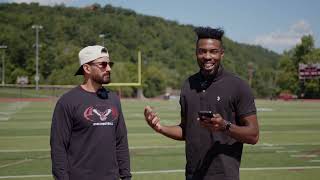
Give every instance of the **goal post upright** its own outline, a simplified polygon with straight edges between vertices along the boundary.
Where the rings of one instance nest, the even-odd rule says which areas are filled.
[[[124,86],[141,86],[142,82],[141,67],[141,51],[138,51],[138,65],[137,63],[138,67],[137,69],[138,75],[138,82],[130,83],[111,83],[105,85],[109,87],[114,86],[112,87],[117,86],[119,87]]]

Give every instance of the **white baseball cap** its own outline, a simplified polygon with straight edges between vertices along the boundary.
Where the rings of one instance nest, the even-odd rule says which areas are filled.
[[[79,51],[79,58],[80,66],[75,75],[83,75],[83,67],[82,69],[83,64],[85,64],[95,60],[102,57],[107,57],[108,61],[109,59],[109,54],[106,48],[102,46],[96,45],[92,46],[88,46]]]

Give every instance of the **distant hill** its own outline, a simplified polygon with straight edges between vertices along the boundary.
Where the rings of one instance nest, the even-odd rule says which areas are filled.
[[[35,71],[35,50],[33,46],[35,42],[35,30],[30,27],[35,24],[42,25],[43,29],[39,30],[39,40],[41,45],[39,59],[40,84],[76,84],[81,82],[81,78],[72,76],[78,67],[77,53],[83,46],[105,43],[113,60],[117,63],[113,71],[113,82],[133,82],[137,81],[136,69],[137,55],[138,50],[142,51],[143,67],[143,86],[144,94],[148,97],[155,96],[163,93],[166,87],[179,88],[184,79],[198,70],[195,58],[195,42],[196,38],[191,25],[182,25],[174,21],[169,21],[162,18],[138,14],[131,10],[114,7],[107,5],[103,7],[96,4],[86,8],[76,8],[60,6],[51,7],[47,6],[41,6],[37,3],[25,4],[11,4],[1,3],[0,8],[0,43],[8,46],[6,53],[6,83],[15,83],[17,76],[27,76],[33,82]],[[267,96],[266,88],[272,83],[272,70],[276,68],[279,55],[262,47],[237,43],[226,37],[224,41],[226,51],[223,63],[226,68],[248,80],[248,63],[252,64],[255,70],[253,85],[256,94],[260,96]],[[125,95],[129,96],[135,93],[137,89],[133,87],[123,89]],[[100,33],[105,35],[104,41],[99,37]]]

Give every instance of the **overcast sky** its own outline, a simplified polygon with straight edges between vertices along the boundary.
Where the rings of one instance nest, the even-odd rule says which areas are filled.
[[[84,0],[0,0],[0,2],[38,2],[44,5],[51,5],[63,3],[68,6],[81,7],[95,3],[99,3],[103,6],[107,4],[120,7],[131,9],[141,14],[157,16],[176,21],[182,24],[191,24],[197,26],[201,26],[222,27],[226,32],[226,36],[237,42],[252,44],[257,44],[280,53],[295,46],[303,35],[310,34],[315,38],[316,43],[316,47],[320,48],[320,1],[316,0],[223,0],[132,0],[98,0],[94,1]]]

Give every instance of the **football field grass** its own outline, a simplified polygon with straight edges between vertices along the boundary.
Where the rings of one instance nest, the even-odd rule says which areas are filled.
[[[240,175],[242,180],[318,180],[320,176],[320,102],[311,102],[293,101],[292,102],[257,100],[258,116],[260,127],[260,142],[255,145],[245,145],[241,163]],[[55,104],[54,100],[46,102],[0,102],[0,179],[15,180],[52,180],[49,140],[50,129],[52,112]],[[127,125],[131,159],[131,166],[134,180],[171,180],[184,179],[185,156],[184,149],[184,142],[171,140],[153,132],[146,124],[143,117],[143,109],[145,105],[153,106],[161,118],[162,122],[168,125],[179,123],[179,115],[180,111],[178,101],[145,100],[141,101],[135,100],[122,100],[122,106]]]

